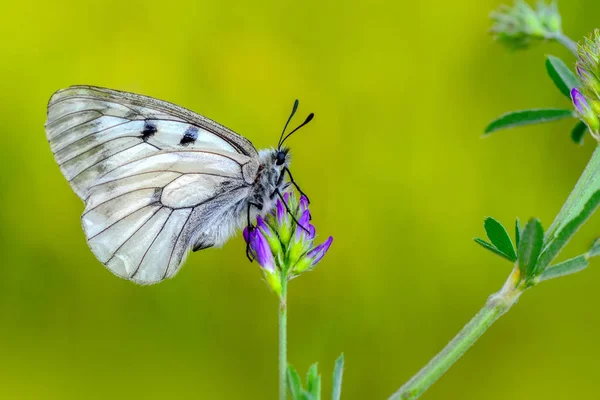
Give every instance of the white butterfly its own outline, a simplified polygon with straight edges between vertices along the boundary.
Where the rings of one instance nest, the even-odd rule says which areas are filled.
[[[264,215],[273,208],[276,198],[290,183],[295,185],[288,168],[290,161],[288,149],[281,147],[286,138],[313,118],[313,113],[301,125],[286,136],[282,135],[277,148],[257,151],[250,141],[216,122],[171,103],[140,95],[91,86],[74,86],[54,93],[48,105],[48,117],[45,125],[48,141],[61,170],[75,192],[86,204],[81,220],[89,246],[98,259],[117,276],[142,284],[151,284],[176,275],[190,248],[195,251],[224,244],[234,232],[259,214]],[[297,108],[297,100],[286,126]],[[291,182],[284,181],[286,171]]]

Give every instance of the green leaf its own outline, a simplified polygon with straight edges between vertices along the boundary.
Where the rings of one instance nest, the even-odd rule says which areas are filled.
[[[494,120],[486,127],[484,136],[499,130],[533,124],[537,124],[559,120],[561,119],[574,117],[573,111],[568,109],[534,109],[530,110],[525,110],[507,113]]]
[[[565,63],[561,59],[551,55],[548,55],[546,61],[546,67],[549,75],[557,87],[564,95],[570,99],[570,93],[571,89],[581,86],[579,79]]]
[[[311,393],[304,389],[301,389],[301,395],[300,399],[303,400],[317,400]]]
[[[293,366],[289,365],[287,372],[287,378],[288,388],[291,394],[292,400],[302,400],[302,386],[300,378],[297,372]]]
[[[474,238],[473,240],[480,245],[486,249],[508,260],[509,261],[513,262],[513,261],[510,256],[502,252],[496,248],[496,247],[489,243],[479,238]]]
[[[576,144],[583,145],[583,141],[585,134],[587,130],[587,126],[584,122],[580,121],[574,126],[574,127],[571,133],[571,137],[572,141],[576,143]]]
[[[332,400],[340,400],[341,396],[342,384],[342,380],[344,365],[344,357],[343,352],[338,358],[335,363],[333,377]]]
[[[600,255],[600,238],[599,238],[595,240],[587,254],[588,254],[588,257],[594,257]]]
[[[505,228],[498,221],[491,217],[487,217],[484,222],[484,226],[487,235],[492,244],[502,253],[508,256],[510,261],[515,262],[517,258],[513,244],[510,237],[507,232]]]
[[[520,219],[517,217],[515,224],[515,237],[516,245],[517,249],[518,249],[520,241],[521,231],[522,233],[522,228],[520,223]]]
[[[519,268],[521,272],[521,276],[526,279],[530,279],[535,271],[536,263],[542,249],[543,239],[543,234],[544,236],[542,225],[538,219],[530,219],[523,230],[520,242],[518,258],[519,264]]]
[[[540,275],[538,279],[540,282],[543,281],[563,276],[575,273],[580,271],[584,269],[588,266],[588,261],[585,255],[582,255],[575,257],[558,264],[549,267],[544,270]]]
[[[595,211],[600,204],[600,190],[594,193],[577,216],[573,218],[561,229],[553,236],[545,247],[543,252],[540,256],[537,268],[537,271],[543,271],[552,261],[558,254],[563,247],[567,244],[570,239]]]
[[[314,363],[309,369],[307,375],[307,390],[312,396],[316,400],[320,400],[321,384],[321,378],[318,373],[318,364]]]

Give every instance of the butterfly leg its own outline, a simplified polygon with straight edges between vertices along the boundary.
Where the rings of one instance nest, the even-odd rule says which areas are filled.
[[[291,216],[292,220],[305,231],[310,234],[310,231],[299,223],[294,215],[291,211],[279,189],[278,188],[272,193],[277,195],[281,200],[285,208],[287,213]]]
[[[250,232],[255,229],[255,226],[251,223],[251,219],[250,215],[251,207],[252,206],[256,207],[259,211],[262,210],[263,206],[262,205],[257,203],[249,202],[247,206],[247,225],[248,235],[250,235]],[[252,256],[250,246],[250,240],[248,240],[246,244],[246,255],[248,259],[253,263],[254,259]]]
[[[310,205],[310,201],[308,196],[303,192],[299,186],[295,181],[292,175],[290,170],[286,167],[284,170],[289,176],[291,182],[302,196],[304,196],[307,200]]]

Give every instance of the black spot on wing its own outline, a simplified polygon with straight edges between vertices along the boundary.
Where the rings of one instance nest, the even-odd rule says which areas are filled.
[[[198,128],[195,126],[190,126],[186,131],[180,142],[180,145],[185,146],[195,142],[198,136]]]
[[[145,123],[143,129],[141,133],[141,137],[145,142],[157,132],[157,128],[155,124],[153,122],[149,121],[145,121]]]

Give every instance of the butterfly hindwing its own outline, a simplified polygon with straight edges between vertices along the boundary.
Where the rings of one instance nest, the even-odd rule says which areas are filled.
[[[118,276],[145,284],[158,282],[175,274],[189,249],[200,247],[204,248],[222,244],[237,226],[239,221],[235,218],[243,207],[251,189],[251,176],[246,176],[244,166],[254,161],[240,154],[207,152],[200,150],[164,151],[124,165],[109,172],[90,187],[85,210],[82,216],[82,224],[90,247],[99,260]]]

